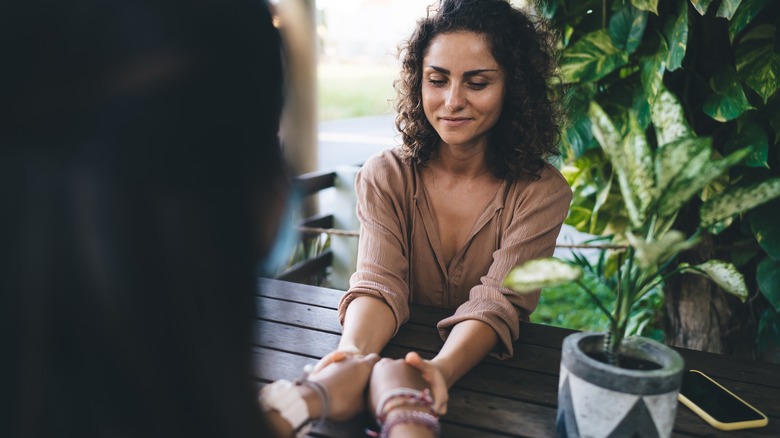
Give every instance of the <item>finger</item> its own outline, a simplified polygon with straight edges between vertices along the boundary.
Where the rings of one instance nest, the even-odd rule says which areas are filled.
[[[311,374],[314,374],[320,371],[332,363],[337,362],[344,359],[343,353],[336,351],[330,353],[326,355],[317,362],[313,369]]]
[[[405,357],[405,362],[409,365],[419,370],[422,376],[430,386],[432,395],[434,401],[432,408],[437,415],[441,416],[446,415],[448,398],[448,390],[443,378],[436,367],[428,361],[423,359],[417,352],[409,352]]]
[[[375,353],[371,353],[365,356],[364,356],[362,360],[369,363],[372,367],[381,359],[379,355]]]

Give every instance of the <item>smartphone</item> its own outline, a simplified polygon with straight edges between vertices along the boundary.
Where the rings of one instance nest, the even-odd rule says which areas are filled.
[[[683,375],[681,390],[678,396],[679,401],[692,410],[709,424],[714,427],[721,430],[731,430],[762,427],[768,424],[767,416],[698,370],[690,370]]]

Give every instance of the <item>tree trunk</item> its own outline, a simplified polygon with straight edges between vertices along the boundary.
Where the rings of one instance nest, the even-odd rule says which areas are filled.
[[[665,334],[667,344],[692,349],[718,353],[725,353],[724,343],[729,325],[731,311],[725,295],[715,284],[705,277],[693,274],[684,274],[673,277],[667,284],[665,292],[666,321]],[[706,234],[697,247],[681,255],[680,261],[697,264],[712,258],[714,252],[712,238]]]

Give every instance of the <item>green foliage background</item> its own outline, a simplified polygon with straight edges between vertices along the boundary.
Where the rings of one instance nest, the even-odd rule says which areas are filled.
[[[563,51],[562,72],[567,88],[565,99],[569,121],[562,140],[566,163],[563,170],[575,193],[567,223],[587,233],[609,236],[623,232],[646,200],[622,198],[620,185],[641,186],[648,163],[635,163],[629,175],[616,175],[611,160],[593,134],[593,101],[614,123],[620,136],[626,137],[643,130],[648,149],[654,153],[675,138],[701,143],[699,149],[710,161],[729,156],[742,161],[702,188],[697,185],[697,170],[686,168],[691,157],[682,155],[678,167],[691,173],[689,182],[698,195],[680,207],[677,223],[704,223],[706,232],[713,236],[721,257],[732,261],[744,274],[751,292],[747,304],[757,319],[757,351],[762,357],[780,359],[780,231],[777,225],[780,201],[772,198],[780,193],[780,44],[777,30],[780,25],[780,2],[769,0],[550,0],[537,6],[560,32]],[[748,148],[744,158],[733,153]],[[663,169],[654,169],[654,174],[663,177]],[[735,200],[752,199],[757,201],[746,204]],[[667,147],[664,153],[673,155],[675,150]]]

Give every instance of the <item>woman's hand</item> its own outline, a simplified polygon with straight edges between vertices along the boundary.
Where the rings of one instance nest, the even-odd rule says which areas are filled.
[[[432,408],[437,415],[441,416],[446,415],[448,399],[448,386],[446,380],[441,371],[433,362],[423,359],[417,352],[409,352],[405,357],[404,362],[408,365],[416,369],[420,372],[422,377],[430,388],[434,402]]]
[[[421,391],[426,389],[430,389],[430,386],[419,370],[408,364],[402,359],[394,359],[383,358],[374,366],[369,387],[369,401],[371,410],[375,413],[382,396],[390,391],[400,388],[409,388]]]
[[[355,347],[341,347],[340,347],[322,357],[314,366],[312,373],[316,373],[331,364],[342,360],[346,357],[351,357],[362,358],[365,354]]]
[[[320,383],[329,392],[331,404],[328,418],[337,421],[344,421],[364,410],[364,393],[374,366],[380,359],[377,354],[357,355],[336,351],[328,355],[328,365],[312,372],[307,379]],[[314,413],[310,407],[310,415]],[[311,416],[318,417],[320,413]],[[321,407],[315,411],[321,411]]]

